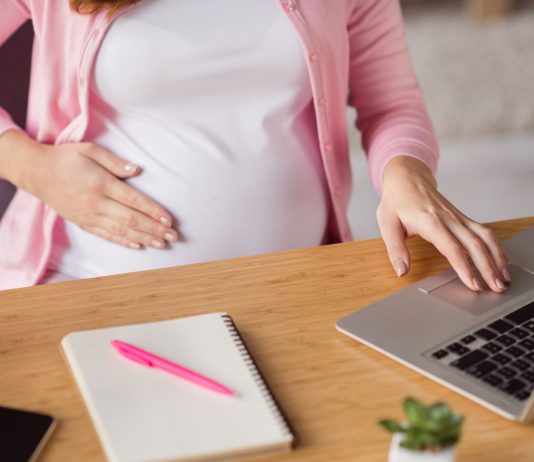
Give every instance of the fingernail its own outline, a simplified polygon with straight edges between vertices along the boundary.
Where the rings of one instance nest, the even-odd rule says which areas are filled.
[[[160,216],[160,222],[164,225],[169,227],[171,224],[170,220],[167,218],[162,216],[161,218]]]
[[[130,242],[132,243],[129,243],[129,247],[133,249],[139,249],[141,248],[140,244],[134,242]]]
[[[480,284],[477,278],[473,278],[472,281],[473,286],[474,286],[476,291],[482,291],[481,285]]]
[[[503,290],[507,289],[506,288],[505,284],[498,278],[496,278],[495,281],[496,286],[500,289]]]
[[[504,266],[501,270],[502,275],[505,281],[509,283],[511,282],[511,277],[509,272],[507,268],[505,267]]]
[[[402,261],[398,261],[395,265],[395,270],[397,274],[398,277],[400,277],[407,273],[407,266],[405,262],[401,260]]]
[[[177,240],[177,236],[175,234],[171,233],[166,233],[164,236],[167,241],[172,242],[178,241]]]
[[[165,244],[162,241],[154,239],[152,242],[152,246],[156,248],[160,249],[164,248]]]
[[[124,170],[129,173],[132,173],[136,171],[138,167],[137,166],[137,165],[130,163],[128,163],[124,165]]]

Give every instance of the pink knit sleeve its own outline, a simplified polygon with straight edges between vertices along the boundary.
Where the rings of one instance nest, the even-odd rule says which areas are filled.
[[[25,4],[20,0],[2,0],[0,19],[0,46],[31,16]],[[0,135],[10,129],[21,129],[12,119],[6,111],[0,107]]]
[[[400,8],[398,0],[356,0],[351,2],[351,12],[348,28],[350,44],[349,83],[349,104],[357,109],[357,126],[362,133],[362,143],[367,155],[370,176],[377,191],[381,192],[382,173],[387,162],[395,156],[404,155],[414,157],[422,161],[435,173],[438,159],[438,148],[430,119],[426,110],[421,91],[413,71],[405,38]]]

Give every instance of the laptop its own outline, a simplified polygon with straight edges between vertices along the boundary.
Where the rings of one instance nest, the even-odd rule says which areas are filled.
[[[534,397],[532,393],[534,382],[534,227],[502,242],[509,259],[512,282],[503,294],[494,293],[486,287],[482,293],[473,292],[464,285],[452,269],[428,278],[340,319],[336,324],[338,330],[351,337],[473,400],[508,419],[525,422],[534,420]]]

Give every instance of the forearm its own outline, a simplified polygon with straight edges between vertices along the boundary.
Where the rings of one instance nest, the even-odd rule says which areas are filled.
[[[6,179],[19,188],[32,192],[33,188],[33,177],[42,157],[40,156],[43,145],[33,140],[23,131],[14,129],[5,131],[0,137],[0,176]]]
[[[357,109],[357,126],[362,134],[362,144],[367,154],[371,179],[377,191],[381,191],[384,166],[400,152],[418,159],[427,164],[433,172],[436,167],[438,156],[438,148],[434,134],[432,124],[425,106],[422,94],[411,64],[404,32],[399,2],[390,0],[361,0],[353,3],[351,19],[348,25],[349,39],[349,94],[348,103]]]
[[[398,183],[407,180],[414,184],[421,184],[425,186],[430,186],[437,189],[437,182],[428,166],[423,162],[413,157],[405,155],[399,155],[389,160],[383,170],[382,177],[382,191],[389,189],[395,189]]]

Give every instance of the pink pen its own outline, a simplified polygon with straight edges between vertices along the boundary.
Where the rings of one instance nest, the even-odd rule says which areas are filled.
[[[147,366],[161,369],[197,384],[223,394],[227,395],[234,396],[234,391],[211,379],[163,358],[143,350],[133,345],[117,340],[112,340],[111,344],[120,354],[129,359]]]

